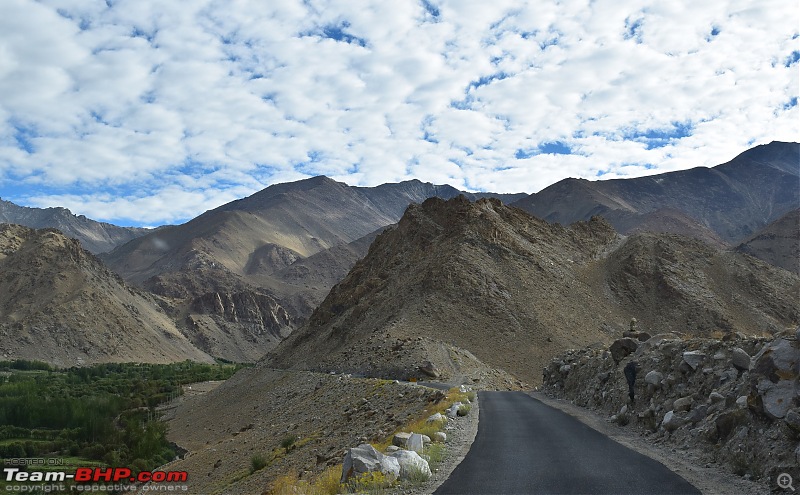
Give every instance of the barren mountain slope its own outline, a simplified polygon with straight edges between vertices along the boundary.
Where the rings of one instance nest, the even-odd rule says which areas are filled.
[[[51,229],[35,230],[16,225],[0,224],[0,335],[0,354],[4,360],[20,358],[43,360],[61,366],[105,362],[173,362],[187,359],[209,362],[213,360],[189,342],[153,297],[129,287],[90,253],[82,249],[77,241]]]
[[[130,227],[122,227],[89,219],[82,215],[75,216],[66,208],[31,208],[19,206],[11,202],[0,199],[0,223],[18,224],[33,228],[56,228],[68,236],[79,240],[83,248],[95,254],[110,251],[116,247],[151,231],[150,229]]]
[[[711,168],[702,167],[639,178],[592,181],[580,179],[566,179],[512,204],[549,221],[565,224],[587,219],[594,215],[604,215],[621,233],[627,233],[643,222],[648,222],[648,229],[669,230],[658,227],[647,214],[663,208],[677,210],[710,229],[728,244],[737,243],[800,204],[800,143],[773,142],[746,151],[727,163]],[[685,234],[695,235],[691,230]]]
[[[715,248],[724,249],[728,246],[716,233],[681,211],[670,208],[661,208],[654,211],[633,217],[628,221],[618,217],[618,227],[627,235],[644,232],[677,234],[700,240]]]
[[[235,360],[256,360],[310,314],[336,282],[340,280],[362,255],[379,230],[397,221],[408,204],[438,194],[450,197],[459,193],[453,188],[412,181],[369,188],[356,188],[322,177],[272,186],[251,196],[207,212],[183,225],[166,227],[134,241],[102,257],[127,280],[173,300],[177,319],[195,344],[213,355]]]
[[[738,246],[736,250],[750,255],[787,270],[796,274],[800,274],[800,209],[795,209],[765,227]]]
[[[646,234],[622,240],[606,222],[598,218],[565,227],[553,225],[491,199],[470,203],[463,196],[446,202],[435,198],[409,208],[397,226],[379,235],[367,254],[333,290],[305,325],[264,358],[270,365],[297,369],[336,370],[390,378],[422,377],[416,366],[430,359],[445,377],[458,374],[459,362],[451,352],[442,353],[439,341],[469,352],[487,365],[507,371],[533,384],[540,381],[540,369],[553,354],[564,349],[612,339],[617,336],[632,317],[640,319],[647,331],[705,332],[739,330],[749,333],[771,331],[798,322],[794,297],[800,288],[797,277],[741,255],[716,251],[701,243],[678,236]]]

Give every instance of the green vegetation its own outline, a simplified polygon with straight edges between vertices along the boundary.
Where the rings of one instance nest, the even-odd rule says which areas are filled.
[[[256,454],[251,457],[251,473],[258,471],[262,469],[267,466],[268,462],[265,456],[260,454]]]
[[[280,444],[282,448],[284,448],[287,452],[291,450],[297,440],[297,436],[293,435],[289,434],[291,435],[288,435],[282,439]]]
[[[209,380],[223,380],[229,378],[241,365],[214,365],[186,362],[163,365],[141,364],[102,364],[89,367],[56,370],[46,363],[23,360],[0,362],[0,369],[5,372],[0,377],[0,458],[41,457],[78,458],[86,465],[93,461],[108,465],[126,465],[137,471],[150,470],[173,459],[177,451],[165,440],[165,425],[159,421],[155,409],[160,404],[177,397],[183,393],[182,385]]]

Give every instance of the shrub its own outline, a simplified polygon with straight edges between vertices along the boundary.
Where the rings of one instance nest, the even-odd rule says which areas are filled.
[[[259,454],[254,454],[251,458],[251,473],[255,472],[262,469],[267,466],[267,459],[263,455]]]
[[[471,410],[471,405],[467,404],[462,404],[458,409],[457,411],[457,415],[462,417],[468,415]]]
[[[280,445],[288,452],[294,446],[296,441],[297,441],[297,436],[293,435],[288,435],[282,439]]]

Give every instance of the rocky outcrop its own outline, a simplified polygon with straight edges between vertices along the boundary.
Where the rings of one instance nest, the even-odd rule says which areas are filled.
[[[191,304],[191,309],[193,313],[214,315],[222,318],[227,321],[244,325],[257,335],[268,333],[278,337],[291,323],[291,318],[285,309],[278,304],[276,300],[267,295],[251,291],[233,292],[235,293],[219,292],[209,293],[194,299]]]
[[[544,389],[547,393],[608,414],[619,424],[637,428],[658,442],[668,442],[682,449],[692,449],[708,461],[725,462],[734,473],[758,479],[767,479],[798,465],[795,453],[800,435],[800,346],[793,331],[770,338],[682,339],[672,335],[658,335],[643,343],[630,355],[617,362],[609,350],[598,349],[572,350],[553,360],[544,370]],[[623,369],[635,359],[646,378],[635,383],[635,401],[631,404]]]

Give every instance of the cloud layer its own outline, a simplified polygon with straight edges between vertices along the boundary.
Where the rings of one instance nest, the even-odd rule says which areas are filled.
[[[322,174],[358,186],[416,178],[472,190],[532,193],[564,177],[628,177],[724,162],[750,146],[776,140],[798,140],[799,12],[779,1],[653,2],[622,0],[520,2],[507,0],[319,1],[194,0],[189,2],[158,2],[151,0],[4,0],[0,5],[0,197],[31,206],[64,206],[93,218],[127,224],[156,224],[181,221],[272,184]]]

